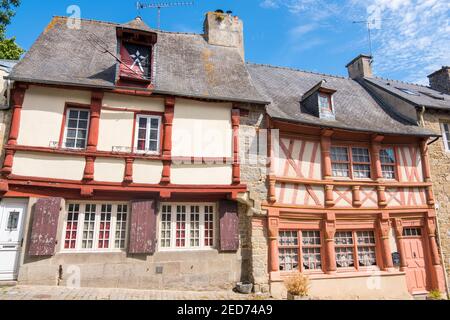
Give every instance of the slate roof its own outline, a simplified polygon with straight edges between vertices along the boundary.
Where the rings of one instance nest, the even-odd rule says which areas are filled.
[[[399,117],[386,106],[377,100],[356,81],[346,78],[309,72],[286,68],[247,63],[247,67],[257,88],[270,103],[267,108],[269,115],[274,118],[310,125],[317,125],[326,128],[336,128],[354,130],[365,132],[406,135],[429,136],[437,136],[433,132],[422,128]],[[300,103],[302,96],[306,93],[321,80],[326,80],[327,85],[337,90],[334,95],[336,119],[332,120],[319,119],[301,108]]]
[[[450,111],[450,95],[442,93],[425,86],[393,80],[373,77],[375,78],[364,78],[364,81],[390,93],[418,107],[423,106],[430,108],[441,109],[446,109]],[[400,89],[406,90],[415,94],[410,94]]]
[[[156,32],[159,39],[155,47],[153,84],[155,93],[169,93],[174,95],[231,101],[266,103],[254,87],[241,57],[236,49],[208,44],[202,34],[175,33],[152,30],[139,19],[121,25],[112,23],[82,19],[80,30],[68,28],[67,17],[54,17],[50,23],[21,61],[16,66],[10,76],[11,79],[19,81],[105,88],[112,90],[115,86],[117,47],[116,27],[120,26],[142,30]]]

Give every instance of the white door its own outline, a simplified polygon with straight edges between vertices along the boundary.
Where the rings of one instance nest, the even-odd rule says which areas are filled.
[[[23,229],[23,223],[25,218],[27,202],[16,199],[2,199],[0,206],[0,280],[16,280],[18,270],[20,254],[22,245]]]

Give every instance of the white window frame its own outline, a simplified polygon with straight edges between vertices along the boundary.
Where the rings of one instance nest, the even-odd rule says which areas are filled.
[[[66,115],[65,123],[63,141],[62,140],[61,145],[64,149],[77,150],[85,150],[87,147],[89,136],[90,123],[91,111],[88,109],[79,108],[73,107],[67,107],[66,112],[65,117]],[[87,123],[85,145],[83,148],[77,148],[76,145],[76,139],[75,142],[75,147],[67,147],[66,144],[67,136],[69,128],[70,112],[71,111],[81,111],[88,112],[88,116]]]
[[[158,222],[158,250],[162,252],[173,251],[205,251],[214,250],[216,246],[218,232],[218,207],[216,203],[166,203],[162,202],[159,207]],[[200,226],[199,230],[200,238],[199,238],[200,246],[196,247],[191,247],[190,242],[190,206],[200,206]],[[186,247],[176,247],[176,224],[177,206],[186,206],[186,214],[185,241]],[[162,247],[161,244],[162,218],[163,206],[172,206],[171,217],[170,243],[170,247]],[[205,207],[213,207],[213,240],[212,246],[205,246]]]
[[[161,152],[161,133],[162,117],[157,115],[137,114],[136,116],[135,125],[134,152],[140,154],[159,155]],[[139,120],[146,117],[147,121],[147,126],[146,131],[147,129],[146,143],[145,150],[138,150],[139,132]],[[158,119],[158,124],[157,147],[157,151],[150,151],[149,149],[151,129],[151,119]]]
[[[444,122],[446,121],[442,122],[441,123],[441,131],[443,135],[444,149],[446,152],[450,153],[450,141],[447,139],[445,126],[447,126],[447,127],[450,133],[450,122]]]
[[[125,252],[128,246],[129,231],[129,227],[131,215],[130,204],[127,202],[113,202],[85,201],[81,202],[75,201],[66,203],[63,231],[61,238],[60,253],[116,253]],[[76,204],[80,205],[80,209],[78,219],[78,225],[76,239],[76,244],[75,249],[65,248],[67,221],[69,210],[69,205]],[[86,204],[96,205],[96,215],[94,229],[93,248],[82,248],[84,223],[85,221],[85,206]],[[99,234],[101,214],[101,209],[102,205],[112,205],[111,216],[111,224],[109,242],[109,248],[98,248]],[[117,211],[118,205],[126,205],[128,210],[127,215],[125,241],[125,248],[115,248],[115,237],[117,217]]]

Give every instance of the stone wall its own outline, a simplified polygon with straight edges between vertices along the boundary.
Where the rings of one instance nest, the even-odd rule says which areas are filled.
[[[437,204],[437,211],[440,231],[439,238],[441,245],[441,249],[444,256],[444,263],[449,277],[450,279],[450,153],[445,151],[443,140],[440,139],[429,146],[429,150],[431,171],[433,184],[433,188]],[[440,124],[442,121],[446,121],[450,122],[450,112],[443,112],[428,110],[424,116],[424,126],[439,134],[442,134]]]
[[[7,110],[0,110],[0,163],[3,163],[3,161],[5,153],[4,146],[6,145],[8,136],[9,134],[9,130],[11,118],[11,109]]]
[[[249,220],[247,222],[249,240],[247,253],[250,257],[249,275],[249,280],[255,284],[255,292],[269,292],[268,277],[268,246],[267,229],[265,224],[267,213],[261,207],[262,203],[267,200],[268,192],[267,169],[267,138],[265,110],[263,106],[249,105],[238,105],[241,109],[240,142],[241,174],[241,182],[247,184],[249,192],[240,196],[240,202],[246,206],[247,210],[246,214]]]
[[[179,290],[197,290],[201,291],[222,290],[231,290],[240,281],[250,281],[249,275],[251,268],[251,251],[249,231],[250,218],[246,214],[247,210],[245,205],[239,205],[239,215],[240,249],[236,252],[229,252],[223,253],[216,250],[157,252],[152,255],[130,255],[125,252],[103,253],[69,253],[57,252],[53,257],[32,257],[27,254],[31,233],[33,207],[36,199],[30,198],[26,217],[25,230],[25,241],[18,278],[19,283],[25,285],[50,285],[92,287]],[[64,221],[59,218],[57,239],[61,239]],[[216,233],[217,241],[220,234]]]

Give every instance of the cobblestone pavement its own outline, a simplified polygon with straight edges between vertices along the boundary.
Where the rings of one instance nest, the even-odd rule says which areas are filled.
[[[0,287],[0,300],[258,300],[267,299],[267,296],[251,295],[243,295],[229,291],[172,291],[150,290],[117,289],[83,288],[72,288],[44,286],[14,286],[12,287]]]

